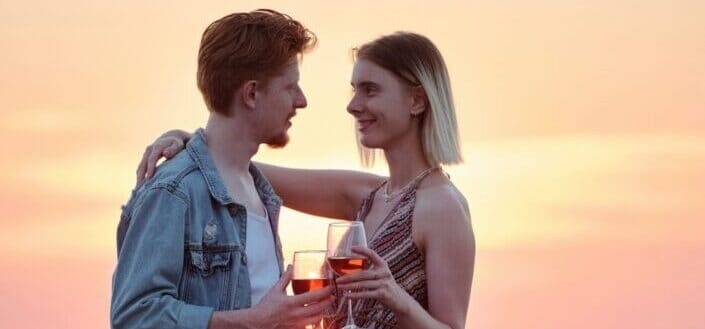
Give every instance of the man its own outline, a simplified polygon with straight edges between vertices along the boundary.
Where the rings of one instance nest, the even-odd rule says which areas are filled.
[[[153,178],[140,184],[124,208],[118,228],[118,263],[114,274],[110,324],[115,328],[299,328],[306,324],[318,322],[322,312],[332,302],[331,287],[296,296],[286,296],[285,289],[291,279],[291,270],[283,271],[283,260],[277,227],[281,201],[268,182],[250,162],[261,143],[280,147],[287,143],[290,121],[297,109],[306,107],[306,99],[299,85],[298,56],[315,46],[315,36],[298,22],[285,15],[269,10],[258,10],[253,12],[231,14],[212,23],[203,33],[198,58],[198,85],[210,113],[206,128],[197,130],[183,151],[163,165]]]

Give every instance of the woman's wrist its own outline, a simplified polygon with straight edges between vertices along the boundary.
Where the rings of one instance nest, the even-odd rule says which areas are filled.
[[[167,137],[171,137],[176,138],[184,142],[185,143],[191,138],[191,134],[189,132],[182,130],[177,129],[173,129],[166,132],[161,136],[162,138]]]
[[[397,317],[406,317],[411,313],[412,305],[416,302],[411,295],[410,295],[403,289],[400,286],[396,285],[396,301],[393,307],[390,307]]]

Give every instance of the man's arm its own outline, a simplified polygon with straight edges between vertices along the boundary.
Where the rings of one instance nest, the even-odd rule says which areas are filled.
[[[324,309],[332,304],[333,299],[331,287],[295,296],[286,296],[286,287],[291,280],[292,272],[289,268],[258,305],[252,309],[214,312],[212,308],[188,304],[177,299],[179,282],[182,275],[185,221],[188,214],[186,201],[164,189],[154,189],[149,191],[137,205],[120,251],[118,264],[113,279],[113,293],[111,307],[111,328],[176,328],[183,329],[196,328],[200,329],[299,328],[319,320]]]
[[[111,305],[111,328],[183,328],[206,329],[213,312],[212,308],[187,304],[177,299],[179,282],[181,278],[184,258],[184,238],[185,222],[188,215],[186,201],[166,190],[158,188],[146,191],[131,215],[132,219],[124,240],[113,279],[113,291]]]

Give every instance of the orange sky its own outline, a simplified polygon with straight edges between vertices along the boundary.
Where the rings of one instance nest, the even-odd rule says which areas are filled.
[[[451,74],[466,164],[447,169],[469,201],[478,244],[476,271],[467,328],[511,329],[516,328],[705,328],[705,235],[703,191],[705,184],[705,9],[704,1],[432,1],[360,1],[343,4],[331,1],[237,1],[182,2],[160,1],[100,1],[0,3],[0,140],[5,141],[0,169],[0,315],[4,326],[15,328],[108,328],[110,278],[115,261],[114,237],[121,203],[125,202],[134,181],[134,168],[145,145],[164,130],[177,127],[191,130],[203,124],[207,114],[195,85],[195,59],[201,32],[210,22],[230,12],[268,7],[289,13],[312,29],[320,39],[318,48],[303,60],[301,81],[310,105],[295,118],[289,147],[282,150],[261,149],[256,159],[294,166],[359,169],[351,120],[344,110],[349,97],[350,47],[395,30],[412,30],[431,37],[444,55]],[[325,221],[286,210],[282,214],[282,237],[287,256],[297,249],[323,248]],[[384,174],[383,166],[370,170]]]

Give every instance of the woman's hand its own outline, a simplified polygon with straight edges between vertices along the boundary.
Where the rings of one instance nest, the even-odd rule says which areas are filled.
[[[371,261],[372,265],[370,269],[347,275],[341,277],[336,280],[338,289],[353,291],[344,295],[352,299],[375,299],[381,302],[391,309],[395,314],[400,315],[408,312],[409,306],[408,300],[413,298],[402,288],[397,284],[385,260],[380,257],[376,252],[368,248],[362,247],[352,247],[352,251],[361,255],[365,256]]]
[[[146,179],[151,178],[154,174],[157,162],[163,157],[166,159],[170,159],[183,149],[186,142],[190,139],[191,135],[190,133],[180,130],[172,130],[165,133],[155,140],[152,144],[147,147],[139,164],[137,169],[136,178],[138,185]]]

